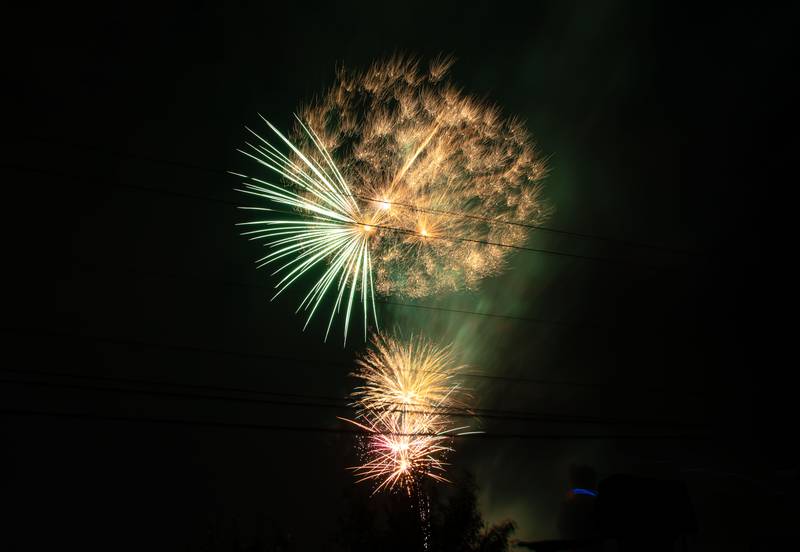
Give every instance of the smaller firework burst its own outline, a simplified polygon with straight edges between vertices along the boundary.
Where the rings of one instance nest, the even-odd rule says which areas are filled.
[[[356,410],[356,420],[347,420],[365,432],[362,443],[363,464],[352,468],[359,481],[374,481],[378,483],[374,492],[403,488],[409,495],[424,478],[445,482],[446,455],[453,451],[452,442],[454,436],[466,434],[467,426],[456,427],[453,422],[455,410],[466,411],[467,395],[456,379],[463,367],[456,363],[450,347],[440,347],[423,338],[413,338],[408,341],[377,335],[372,339],[372,348],[358,360],[358,369],[354,375],[365,382],[352,393]]]
[[[360,410],[371,411],[378,417],[402,411],[434,409],[440,415],[442,410],[466,407],[465,396],[457,377],[464,367],[456,362],[451,347],[440,347],[421,337],[404,341],[377,335],[372,339],[372,348],[357,360],[358,369],[354,375],[363,380],[363,384],[355,389],[352,394]]]
[[[378,482],[374,492],[384,489],[392,490],[399,487],[404,489],[410,494],[422,477],[429,477],[438,481],[448,481],[444,476],[446,463],[444,459],[446,454],[453,451],[450,443],[452,432],[462,428],[456,428],[432,434],[432,425],[440,425],[440,420],[431,420],[429,415],[413,413],[395,413],[391,415],[375,417],[362,413],[358,420],[346,420],[365,431],[364,463],[352,468],[359,482],[374,480]]]

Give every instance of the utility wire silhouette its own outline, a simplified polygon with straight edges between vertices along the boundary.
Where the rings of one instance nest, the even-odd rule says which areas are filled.
[[[164,384],[157,381],[126,378],[84,376],[41,371],[6,369],[0,371],[17,375],[86,380],[96,379],[101,381],[124,384],[128,387],[89,384],[72,384],[59,382],[25,379],[0,379],[0,383],[37,387],[134,394],[264,405],[322,409],[350,410],[352,405],[345,399],[332,397],[324,402],[320,402],[318,397],[313,395],[278,393],[269,393],[286,399],[268,399],[215,394],[202,394],[195,392],[170,391],[134,388],[129,386],[133,383],[140,385],[177,387],[189,387],[182,384]],[[506,421],[524,421],[538,423],[584,424],[680,427],[700,427],[699,424],[674,420],[652,420],[638,419],[634,420],[536,413],[524,411],[508,411],[491,409],[445,408],[432,408],[427,405],[388,402],[381,408],[360,408],[364,411],[387,412],[397,411],[395,407],[411,408],[404,411],[419,414],[434,414],[460,418],[483,419]],[[217,386],[202,386],[206,389],[218,390]]]
[[[354,194],[353,197],[378,204],[387,204],[418,212],[443,215],[482,221],[491,224],[504,224],[563,235],[581,239],[594,240],[620,244],[633,247],[638,247],[658,250],[672,253],[692,256],[703,255],[702,252],[688,250],[659,245],[607,237],[553,228],[547,226],[510,220],[500,219],[427,207],[420,207],[405,203]],[[231,173],[241,177],[238,173]]]
[[[600,263],[632,265],[654,271],[670,270],[670,267],[653,265],[629,259],[602,257],[597,257],[548,249],[529,247],[464,237],[437,235],[428,235],[425,239],[445,241],[456,241],[529,252],[596,262]],[[229,205],[241,208],[239,204],[235,202],[209,196],[199,195],[153,187],[114,182],[110,186],[174,196]],[[44,174],[77,180],[87,181],[93,179],[87,176],[80,176],[68,173],[16,164],[1,164],[0,168]],[[373,224],[373,228],[385,230],[407,235],[419,236],[418,231],[385,225]]]
[[[418,211],[480,220],[493,224],[505,224],[528,228],[583,239],[594,240],[630,246],[664,251],[672,253],[694,256],[704,254],[701,252],[643,242],[609,237],[586,233],[565,230],[543,225],[537,225],[518,221],[484,217],[477,215],[418,206],[397,202],[387,202],[393,205]],[[214,168],[181,161],[169,160],[137,153],[117,151],[99,147],[91,144],[81,144],[48,137],[28,135],[23,135],[22,138],[31,141],[66,146],[74,149],[93,152],[115,157],[131,159],[155,164],[159,164],[221,175],[231,174],[231,171]],[[353,196],[366,201],[383,203],[387,201],[383,199],[372,198],[364,196],[355,195]]]
[[[184,273],[178,274],[147,270],[132,265],[106,264],[101,265],[77,261],[73,266],[85,272],[104,272],[110,270],[115,270],[140,274],[161,279],[179,279],[183,281],[190,280],[221,285],[261,289],[274,291],[275,287],[253,282],[245,282],[233,280],[223,280],[214,278],[200,277],[192,273]],[[443,312],[517,321],[566,327],[600,329],[602,325],[580,322],[572,322],[486,312],[414,303],[407,303],[376,298],[375,303],[414,309]]]
[[[197,346],[164,343],[114,336],[83,335],[77,333],[37,328],[19,328],[5,327],[0,329],[1,332],[40,337],[45,336],[68,339],[77,339],[121,345],[155,348],[196,353],[209,353],[221,355],[282,361],[298,364],[326,365],[352,369],[352,363],[338,362],[327,359],[317,359],[297,357],[259,352],[248,352]],[[637,392],[668,393],[683,395],[702,395],[702,392],[683,388],[663,387],[640,388],[633,386],[625,386],[618,383],[602,383],[546,380],[513,376],[494,375],[465,372],[459,375],[460,377],[490,381],[520,383],[536,385],[576,387],[591,389],[623,389]]]
[[[124,416],[102,415],[78,412],[63,412],[5,408],[1,408],[0,414],[11,416],[32,416],[103,421],[113,421],[211,427],[219,428],[290,432],[341,434],[360,436],[370,436],[376,433],[351,428],[298,425],[261,424],[174,418],[162,418],[142,416]],[[522,440],[527,439],[547,440],[551,439],[630,440],[685,440],[708,439],[708,435],[703,433],[689,434],[540,434],[524,433],[470,433],[468,434],[445,434],[444,436],[454,439],[489,439],[493,440],[512,439]],[[405,434],[401,433],[381,432],[380,435],[407,436],[422,436],[441,437],[443,434],[425,433]]]

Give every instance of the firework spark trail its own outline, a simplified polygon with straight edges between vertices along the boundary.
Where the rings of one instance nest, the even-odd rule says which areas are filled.
[[[346,307],[344,334],[346,339],[356,288],[361,287],[360,299],[363,305],[365,339],[370,307],[377,327],[372,276],[372,262],[369,244],[372,226],[364,222],[363,216],[342,175],[311,129],[298,121],[328,167],[308,157],[270,123],[264,119],[270,128],[295,154],[301,162],[295,162],[262,137],[251,131],[264,145],[247,144],[251,151],[239,150],[296,186],[302,194],[291,191],[287,187],[250,177],[240,191],[264,198],[278,205],[296,209],[303,219],[271,219],[239,223],[245,226],[259,226],[264,227],[242,233],[254,240],[265,239],[272,251],[257,261],[260,267],[288,258],[272,274],[283,276],[277,283],[274,299],[305,273],[320,263],[327,263],[327,268],[300,303],[298,310],[310,311],[306,320],[307,326],[332,284],[336,282],[337,296],[328,322],[326,340],[335,315],[340,309],[344,300]],[[274,208],[251,208],[244,209],[275,212]],[[345,299],[344,293],[349,286],[349,293]]]
[[[356,375],[365,382],[352,392],[357,419],[346,421],[365,431],[364,463],[352,468],[359,481],[378,481],[374,494],[383,489],[404,488],[410,495],[423,477],[446,483],[445,458],[452,450],[452,436],[466,434],[467,426],[454,427],[449,411],[466,403],[466,394],[455,379],[462,367],[455,363],[450,347],[440,347],[423,338],[404,340],[377,335],[372,339],[372,348],[359,359]]]
[[[415,60],[398,57],[361,72],[338,71],[335,85],[319,98],[301,109],[294,130],[286,137],[264,118],[265,122],[287,150],[287,154],[249,128],[257,142],[240,151],[278,176],[278,183],[245,176],[244,192],[270,201],[270,207],[244,207],[249,210],[294,215],[291,219],[260,220],[243,223],[259,227],[245,234],[266,241],[272,252],[258,260],[260,266],[283,261],[273,274],[280,274],[276,296],[318,265],[326,267],[297,309],[308,312],[307,325],[330,291],[336,296],[326,330],[326,340],[336,314],[344,310],[345,341],[357,291],[363,306],[365,339],[370,308],[377,327],[374,293],[412,298],[476,287],[483,278],[501,273],[511,248],[522,245],[530,229],[523,224],[502,224],[503,219],[539,225],[549,212],[541,199],[539,181],[546,171],[523,125],[515,119],[502,120],[497,109],[464,95],[443,79],[452,62],[446,59],[435,60],[425,72]],[[491,247],[500,243],[511,247]]]

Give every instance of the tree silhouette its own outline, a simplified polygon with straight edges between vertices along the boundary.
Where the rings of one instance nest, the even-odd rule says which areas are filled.
[[[457,479],[453,492],[446,503],[440,506],[440,513],[437,524],[432,528],[437,549],[443,552],[459,552],[477,550],[480,543],[481,531],[483,527],[483,521],[477,505],[477,487],[473,475],[466,473]]]
[[[508,550],[511,537],[516,528],[515,522],[509,520],[493,525],[487,528],[482,532],[479,544],[477,550],[481,552],[504,552]]]
[[[198,547],[190,547],[189,550],[198,550],[204,552],[292,552],[296,549],[293,544],[291,535],[278,523],[274,520],[265,519],[263,525],[259,525],[261,534],[245,536],[240,528],[238,519],[234,517],[229,519],[221,515],[215,515],[208,522],[205,542]]]
[[[436,486],[421,490],[423,494],[410,496],[402,492],[385,496],[369,497],[367,493],[351,490],[334,539],[336,549],[343,552],[360,552],[370,550],[413,552],[506,552],[509,548],[510,538],[515,528],[514,522],[508,521],[493,525],[486,524],[478,508],[477,487],[474,477],[469,472],[454,478],[453,485],[445,490],[446,498],[440,497],[439,490]]]

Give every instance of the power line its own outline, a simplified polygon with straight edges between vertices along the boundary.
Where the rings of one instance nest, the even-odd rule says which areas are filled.
[[[0,328],[0,332],[39,336],[45,335],[51,337],[71,339],[80,339],[122,345],[156,348],[196,353],[209,353],[221,355],[274,360],[296,363],[336,366],[351,369],[352,365],[348,363],[334,361],[327,359],[315,359],[272,354],[261,352],[247,352],[190,345],[181,345],[155,342],[135,339],[111,336],[84,335],[70,332],[65,332],[36,328],[14,328],[7,327]],[[547,385],[592,388],[597,389],[618,388],[639,392],[692,394],[701,395],[702,393],[676,388],[644,388],[628,387],[618,384],[609,384],[585,382],[557,381],[511,376],[504,376],[470,373],[463,373],[458,376],[466,378],[538,385]]]
[[[377,303],[415,309],[428,310],[470,315],[509,320],[572,327],[581,327],[598,328],[602,326],[584,323],[578,323],[529,317],[483,312],[421,304],[407,303],[385,300],[376,299],[375,302]]]
[[[596,324],[571,322],[502,314],[430,305],[400,302],[381,299],[375,299],[375,303],[407,308],[460,314],[541,324],[553,325],[566,327],[599,329],[604,327]],[[82,262],[72,264],[84,271],[100,272],[111,268],[126,272],[130,272],[162,279],[171,279],[192,280],[223,285],[268,290],[273,291],[276,288],[252,282],[247,282],[201,277],[191,273],[175,274],[145,270],[135,266],[106,264],[100,265]]]
[[[10,379],[0,379],[0,383],[49,388],[112,392],[181,398],[211,400],[240,403],[322,409],[350,410],[352,406],[346,399],[331,398],[330,402],[307,401],[318,397],[310,395],[278,393],[268,393],[271,395],[305,400],[301,402],[283,399],[262,399],[170,391],[138,389],[131,388],[81,384],[67,384],[49,381]],[[699,427],[699,424],[670,420],[631,420],[576,416],[569,416],[518,411],[507,411],[491,409],[474,409],[445,407],[431,410],[429,406],[411,404],[407,412],[419,414],[434,414],[462,418],[536,422],[543,423],[658,426],[671,427]],[[94,379],[129,384],[133,382],[130,378],[121,378],[86,376],[27,370],[4,369],[3,372],[15,374],[63,377],[73,379]],[[402,403],[387,402],[385,407],[360,409],[369,411],[384,412],[397,411],[393,407],[408,406]],[[165,385],[161,383],[145,380],[137,380],[139,385]],[[184,387],[184,384],[166,384],[173,387]],[[219,389],[214,386],[202,386],[207,389]]]
[[[367,201],[382,204],[387,204],[419,212],[452,216],[482,221],[492,224],[503,224],[564,235],[584,239],[588,239],[658,250],[685,255],[703,255],[699,252],[659,245],[607,237],[553,228],[547,226],[482,216],[433,208],[420,207],[404,203],[354,194],[353,197]]]
[[[115,376],[108,376],[66,373],[62,372],[53,372],[31,369],[19,369],[7,368],[0,371],[7,373],[84,380],[93,380],[114,382],[137,385],[146,385],[181,388],[204,391],[215,391],[292,399],[311,399],[328,402],[332,404],[346,405],[347,399],[343,397],[267,391],[262,389],[244,388],[227,386],[186,383]],[[189,395],[201,397],[203,395]]]
[[[633,265],[655,271],[669,270],[669,268],[656,266],[634,260],[603,257],[596,257],[547,249],[529,247],[477,239],[452,236],[429,235],[424,239],[465,242],[529,252],[604,263]],[[222,199],[151,187],[113,182],[112,186],[153,193],[157,193],[236,206],[239,207],[237,203]],[[0,167],[10,169],[27,172],[32,172],[70,178],[78,180],[84,180],[89,178],[46,169],[29,167],[24,165],[2,164]],[[403,234],[419,236],[417,231],[384,225],[372,224],[374,228],[392,231]]]
[[[397,306],[406,308],[444,312],[544,324],[578,328],[602,329],[605,327],[595,324],[569,322],[474,311],[429,305],[398,302],[376,299],[375,303]],[[545,380],[530,378],[521,378],[513,376],[492,376],[477,374],[469,374],[465,377],[510,381],[508,382],[525,382],[545,385],[593,388],[610,388],[611,384],[565,381]],[[133,266],[123,268],[129,271],[148,275],[158,278],[185,279],[195,280],[218,284],[261,289],[272,289],[272,288],[255,283],[213,279],[209,278],[199,278],[192,274],[168,274],[145,271]],[[677,392],[683,395],[696,396],[703,395],[702,391],[687,389],[678,389],[663,387],[651,387],[649,388],[636,388],[637,392]],[[94,270],[106,269],[108,265],[102,267],[95,265],[81,264],[80,267],[89,267]]]
[[[212,427],[230,429],[245,429],[267,431],[339,434],[362,436],[374,435],[374,433],[356,429],[298,425],[261,424],[170,418],[162,418],[139,416],[120,416],[100,415],[88,413],[44,411],[2,408],[0,413],[9,416],[32,416],[103,421],[146,423]],[[684,440],[707,439],[707,434],[665,434],[661,435],[629,434],[610,434],[606,435],[588,434],[542,434],[520,433],[473,433],[461,435],[453,434],[444,436],[453,439],[535,439],[539,440],[554,439],[631,440]],[[442,434],[413,434],[417,436],[442,437]],[[381,433],[385,435],[405,435],[394,433]]]
[[[668,267],[659,267],[633,260],[591,256],[565,252],[555,250],[530,247],[470,238],[431,234],[424,237],[423,239],[429,239],[445,241],[455,241],[467,243],[472,243],[515,250],[565,257],[597,262],[628,264],[656,271],[666,270]],[[420,236],[419,231],[378,224],[371,224],[372,228],[388,230],[407,235]]]
[[[207,202],[212,202],[226,204],[235,207],[239,207],[238,202],[228,201],[220,198],[216,198],[167,189],[124,183],[115,181],[109,185],[114,187],[123,188],[151,193],[166,195]],[[8,163],[1,163],[0,168],[26,172],[35,173],[80,181],[100,180],[97,178],[92,178],[88,176],[80,176],[63,172],[24,165]]]
[[[628,246],[645,248],[692,256],[704,254],[699,252],[661,245],[565,230],[543,225],[539,225],[517,221],[485,217],[477,215],[424,207],[362,196],[353,196],[366,201],[382,203],[387,203],[412,210],[479,220],[495,224],[505,224],[548,232],[573,237],[615,243]],[[116,151],[98,147],[94,145],[73,143],[46,137],[28,135],[21,137],[27,140],[45,143],[63,145],[75,149],[94,152],[117,157],[125,158],[193,170],[222,175],[229,175],[229,171],[194,164],[181,161],[168,160],[136,153]]]

